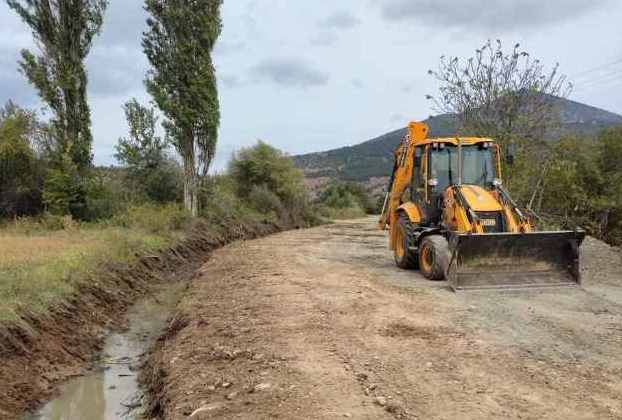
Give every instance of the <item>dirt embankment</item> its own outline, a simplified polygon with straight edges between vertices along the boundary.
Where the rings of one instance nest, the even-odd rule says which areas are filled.
[[[61,304],[50,309],[46,316],[34,316],[24,313],[20,321],[11,325],[0,325],[0,419],[16,418],[25,411],[33,408],[53,395],[57,385],[69,377],[81,374],[97,354],[107,331],[123,327],[125,310],[141,295],[149,292],[151,286],[156,283],[189,279],[211,251],[235,240],[262,236],[279,230],[276,226],[269,224],[243,225],[234,222],[225,222],[217,229],[199,223],[195,225],[187,239],[174,248],[153,256],[145,256],[132,266],[111,265],[104,267],[75,295]]]
[[[591,239],[583,247],[585,280],[583,288],[520,291],[452,293],[444,282],[429,282],[414,272],[395,269],[383,234],[374,230],[372,219],[277,234],[259,240],[236,243],[215,252],[194,280],[142,378],[150,388],[151,416],[167,419],[203,418],[372,419],[622,419],[622,274],[620,252]]]

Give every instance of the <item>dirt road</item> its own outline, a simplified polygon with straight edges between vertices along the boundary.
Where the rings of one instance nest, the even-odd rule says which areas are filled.
[[[585,284],[583,288],[504,292],[497,291],[452,293],[444,282],[429,282],[416,273],[395,268],[383,233],[375,230],[374,219],[340,222],[310,230],[292,231],[253,241],[237,243],[216,252],[193,282],[167,336],[152,361],[153,413],[166,418],[330,419],[339,418],[374,419],[622,419],[622,274],[620,253],[599,242],[589,239],[584,247]]]

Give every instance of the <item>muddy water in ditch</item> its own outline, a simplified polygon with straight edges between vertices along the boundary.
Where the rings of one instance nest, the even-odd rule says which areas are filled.
[[[180,297],[185,286],[182,282],[172,285],[162,286],[151,295],[139,301],[128,312],[129,329],[122,333],[112,334],[107,338],[100,362],[91,373],[71,380],[61,388],[59,397],[46,405],[37,413],[26,416],[24,420],[85,420],[132,419],[139,418],[141,409],[142,396],[137,383],[137,368],[141,361],[141,357],[161,334],[166,323]]]

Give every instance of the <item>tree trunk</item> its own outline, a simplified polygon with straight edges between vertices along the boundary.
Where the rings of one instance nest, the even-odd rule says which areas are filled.
[[[197,217],[199,209],[198,202],[198,178],[195,167],[194,160],[190,157],[186,157],[184,160],[184,206],[187,211],[190,212],[193,217]]]

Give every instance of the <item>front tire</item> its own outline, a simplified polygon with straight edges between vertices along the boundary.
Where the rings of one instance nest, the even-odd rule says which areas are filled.
[[[411,222],[407,215],[403,214],[399,215],[397,228],[398,234],[398,238],[394,254],[395,261],[397,266],[403,269],[418,269],[418,254],[410,249],[410,240],[412,233]]]
[[[445,237],[438,235],[430,235],[423,239],[419,248],[419,266],[422,275],[428,279],[433,280],[441,280],[445,279],[450,259],[450,255],[448,242]]]

